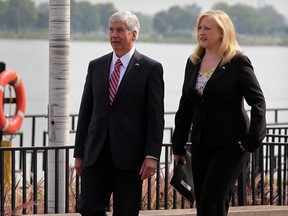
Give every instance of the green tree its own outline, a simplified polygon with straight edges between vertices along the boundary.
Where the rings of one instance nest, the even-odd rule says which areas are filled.
[[[237,4],[233,6],[230,7],[222,3],[221,5],[215,4],[212,8],[224,10],[231,18],[234,24],[237,33],[244,34],[250,34],[252,35],[261,34],[266,31],[264,23],[262,19],[261,18],[260,14],[255,8],[241,4]],[[220,7],[222,6],[226,7],[224,8]]]
[[[162,11],[155,14],[153,21],[153,26],[155,30],[159,33],[163,34],[166,33],[169,27],[169,25],[167,23],[168,16],[166,12],[164,11]]]
[[[100,18],[100,26],[102,27],[102,31],[106,33],[108,33],[109,19],[109,17],[117,11],[112,3],[107,3],[105,4],[97,4],[96,7],[96,13],[99,14]]]
[[[278,34],[279,35],[284,34],[285,20],[284,16],[280,15],[272,6],[266,6],[258,9],[248,6],[240,4],[237,4],[233,6],[229,6],[225,3],[218,3],[213,6],[214,9],[219,9],[225,11],[231,18],[234,24],[237,33],[243,34],[258,35],[274,35]]]
[[[137,16],[139,20],[140,24],[140,31],[143,33],[152,33],[154,32],[153,25],[153,17],[148,15],[146,15],[142,13],[136,13],[135,11],[135,13]]]
[[[74,32],[79,32],[84,33],[95,32],[100,25],[100,18],[99,14],[98,14],[95,6],[88,2],[80,2],[76,3],[75,1],[72,1],[71,6],[71,31]]]
[[[43,3],[39,5],[37,9],[38,17],[37,21],[35,25],[36,28],[43,29],[48,29],[49,27],[49,4],[47,3]]]
[[[162,11],[158,13],[154,16],[153,25],[156,30],[160,33],[165,34],[175,34],[183,32],[192,32],[194,29],[197,18],[199,15],[201,9],[196,5],[194,4],[184,7],[174,6],[169,8],[168,12]]]
[[[274,7],[270,6],[266,6],[259,9],[259,10],[261,17],[263,20],[267,29],[267,34],[276,35],[280,35],[285,33],[284,28],[285,30],[285,17],[277,12]]]
[[[4,22],[5,18],[5,13],[7,9],[7,5],[6,2],[4,2],[0,1],[0,27],[1,29],[5,29],[6,27],[6,23]]]
[[[34,3],[30,0],[9,0],[11,1],[7,1],[7,9],[4,14],[3,21],[6,25],[7,26],[9,26],[9,29],[15,31],[31,29],[37,20],[37,14]]]

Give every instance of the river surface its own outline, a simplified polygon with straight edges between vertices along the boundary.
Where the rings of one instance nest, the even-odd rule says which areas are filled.
[[[27,114],[47,114],[49,83],[49,41],[41,40],[14,40],[0,39],[0,61],[6,63],[6,69],[14,70],[22,77],[25,87],[27,98]],[[267,108],[288,108],[288,47],[274,46],[243,46],[242,48],[251,60],[257,76],[264,93],[267,104]],[[135,46],[138,51],[155,59],[161,62],[164,68],[165,90],[165,111],[176,111],[177,109],[183,81],[185,64],[188,57],[195,47],[195,44],[176,44],[154,43],[141,43],[136,42]],[[77,41],[71,41],[70,66],[70,113],[78,113],[79,106],[88,65],[90,60],[104,55],[112,50],[109,42]]]

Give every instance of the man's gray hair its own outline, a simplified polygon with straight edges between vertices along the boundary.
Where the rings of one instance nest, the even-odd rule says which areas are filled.
[[[136,40],[139,34],[140,28],[140,24],[138,19],[136,15],[129,11],[125,11],[123,12],[117,12],[112,15],[109,20],[109,22],[112,22],[119,21],[123,22],[130,32],[136,31],[137,33]]]

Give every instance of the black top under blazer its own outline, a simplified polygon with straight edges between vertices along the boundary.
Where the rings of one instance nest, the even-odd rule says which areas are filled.
[[[91,61],[89,65],[80,107],[75,142],[74,157],[84,157],[84,166],[92,166],[98,157],[108,136],[109,138],[111,153],[114,165],[120,169],[131,170],[139,170],[146,156],[149,155],[159,159],[160,155],[163,137],[164,119],[164,92],[163,69],[160,63],[141,54],[135,51],[126,70],[114,99],[112,106],[109,103],[109,80],[110,66],[112,59],[112,53]]]
[[[247,151],[252,152],[256,150],[260,145],[266,134],[266,120],[265,116],[266,110],[265,98],[254,73],[254,70],[248,57],[242,54],[237,54],[226,64],[222,66],[218,65],[206,85],[202,97],[196,92],[195,87],[200,66],[200,63],[194,65],[189,58],[186,65],[184,82],[179,107],[175,117],[175,128],[172,139],[173,147],[173,154],[180,155],[185,155],[185,146],[191,130],[191,139],[192,145],[204,146],[203,145],[216,147],[236,145],[238,141],[241,141],[243,146]],[[251,108],[250,122],[244,106],[244,99]]]

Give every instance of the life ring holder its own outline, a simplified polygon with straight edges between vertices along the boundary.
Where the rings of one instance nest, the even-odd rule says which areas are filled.
[[[22,122],[24,118],[26,106],[26,99],[24,86],[22,81],[20,77],[15,71],[10,70],[6,70],[0,73],[0,130],[5,134],[14,134],[20,129]],[[4,112],[4,102],[3,104],[5,86],[8,84],[10,85],[14,88],[16,99],[16,107],[15,114],[11,120],[9,122],[7,119]]]

